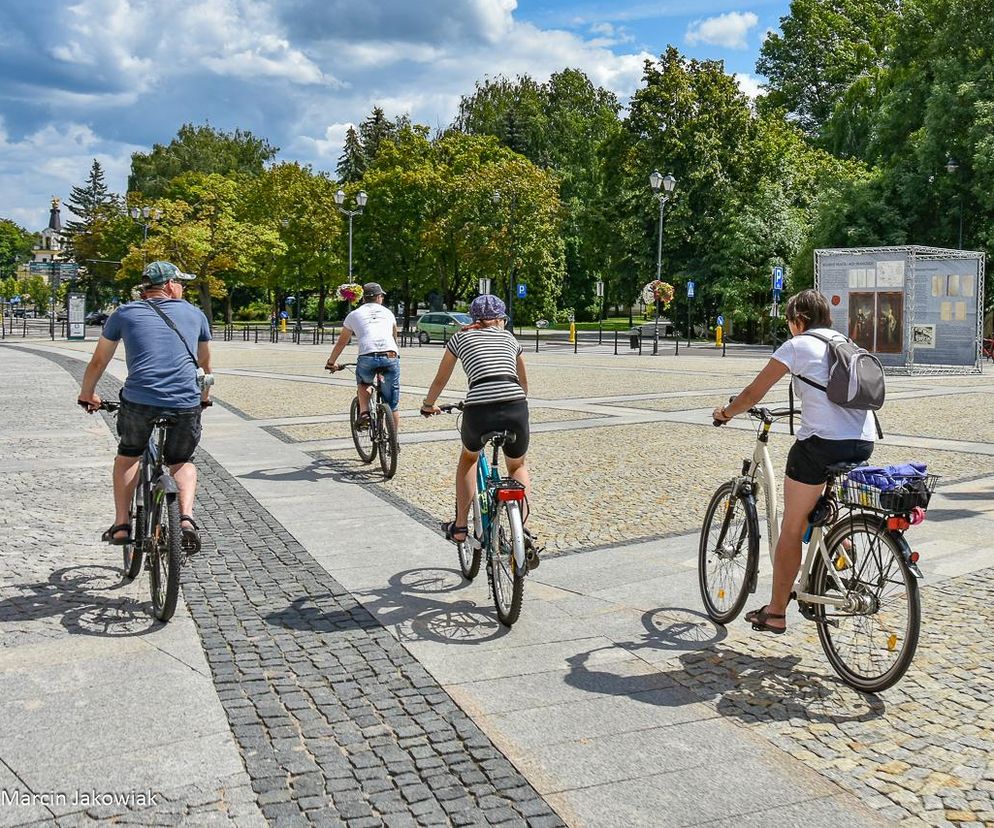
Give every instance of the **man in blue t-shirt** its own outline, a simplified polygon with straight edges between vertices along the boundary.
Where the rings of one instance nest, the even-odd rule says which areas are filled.
[[[169,430],[162,454],[178,486],[184,547],[189,555],[200,549],[199,528],[191,518],[198,474],[191,460],[201,435],[201,409],[210,405],[210,382],[198,383],[198,366],[210,377],[210,328],[203,311],[183,300],[183,282],[195,278],[168,262],[154,262],[144,267],[141,300],[122,305],[107,319],[83,379],[78,403],[92,413],[98,409],[101,399],[94,390],[120,342],[123,338],[128,374],[122,393],[117,425],[120,439],[113,472],[115,522],[103,535],[103,540],[115,546],[132,543],[129,510],[137,483],[140,458],[146,447],[156,418],[167,412],[176,418]],[[159,312],[170,319],[177,330],[173,330]]]

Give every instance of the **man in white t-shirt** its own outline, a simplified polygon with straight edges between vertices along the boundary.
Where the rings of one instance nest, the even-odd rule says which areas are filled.
[[[355,374],[357,383],[360,412],[359,427],[367,426],[369,421],[370,387],[374,384],[377,372],[385,377],[382,388],[383,400],[391,407],[396,425],[399,431],[400,366],[397,342],[397,324],[394,315],[384,304],[385,293],[378,283],[372,282],[363,286],[364,304],[347,315],[340,335],[334,346],[325,368],[333,373],[342,369],[337,360],[353,335],[357,336],[359,352]]]

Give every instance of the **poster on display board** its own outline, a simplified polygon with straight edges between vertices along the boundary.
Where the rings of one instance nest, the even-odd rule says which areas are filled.
[[[67,339],[71,341],[80,341],[85,340],[85,295],[80,293],[70,293],[68,296],[68,324]]]
[[[983,296],[984,258],[982,253],[912,246],[900,248],[868,248],[815,251],[815,287],[829,298],[833,326],[876,355],[885,366],[910,368],[927,367],[979,369],[978,342]]]

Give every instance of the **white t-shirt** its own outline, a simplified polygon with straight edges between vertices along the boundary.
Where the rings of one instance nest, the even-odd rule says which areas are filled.
[[[378,352],[399,351],[394,336],[396,320],[392,312],[382,304],[374,301],[365,303],[347,315],[342,325],[351,330],[358,340],[359,355]]]
[[[795,376],[792,380],[795,396],[799,399],[802,411],[800,427],[796,435],[798,439],[806,439],[814,435],[827,440],[851,440],[856,439],[872,441],[877,437],[872,412],[843,408],[829,401],[826,393],[800,380]],[[803,376],[825,387],[828,381],[828,345],[817,337],[808,335],[798,335],[785,342],[777,349],[772,358],[786,365],[791,374]],[[814,329],[820,335],[843,338],[838,332],[827,328]]]

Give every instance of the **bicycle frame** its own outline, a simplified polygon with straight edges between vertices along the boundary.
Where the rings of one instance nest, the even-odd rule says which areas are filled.
[[[150,516],[153,503],[160,501],[165,494],[178,494],[178,487],[168,467],[162,461],[162,454],[166,437],[167,426],[155,425],[140,464],[138,485],[142,487],[145,515]],[[144,540],[151,537],[151,521],[146,518]]]
[[[848,593],[837,573],[824,543],[824,526],[813,526],[805,555],[792,591],[797,601],[830,606],[838,609],[848,609],[849,601],[844,597]],[[780,526],[778,492],[773,465],[767,449],[772,420],[763,420],[757,438],[752,457],[747,466],[743,464],[744,474],[735,480],[733,494],[737,493],[744,484],[748,483],[752,488],[754,498],[757,487],[762,490],[765,499],[769,549],[771,564],[775,562],[775,551],[779,540]],[[822,559],[828,573],[842,597],[832,598],[820,595],[813,595],[805,590],[818,554]]]
[[[491,549],[490,536],[493,526],[492,517],[498,505],[496,493],[502,481],[498,471],[499,446],[493,444],[493,462],[487,460],[485,449],[479,453],[477,464],[477,486],[474,498],[474,528],[476,537],[481,545],[488,550],[488,556]],[[516,544],[513,551],[516,565],[523,571],[527,570],[523,544],[519,550]],[[482,508],[482,498],[486,499],[486,509]]]

